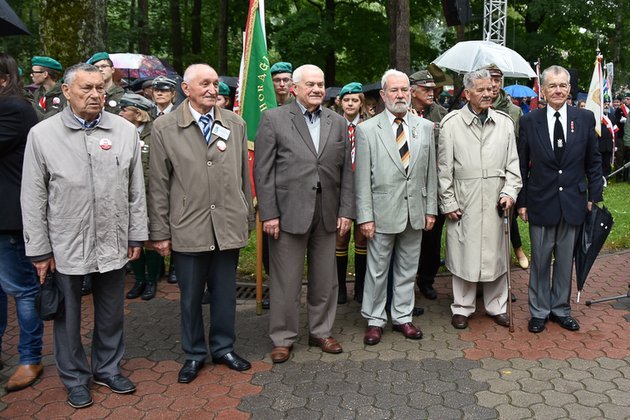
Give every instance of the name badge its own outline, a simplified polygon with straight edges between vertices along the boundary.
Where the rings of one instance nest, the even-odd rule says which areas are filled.
[[[228,138],[230,134],[230,130],[224,127],[218,123],[215,123],[212,128],[212,134],[224,140],[228,140]]]

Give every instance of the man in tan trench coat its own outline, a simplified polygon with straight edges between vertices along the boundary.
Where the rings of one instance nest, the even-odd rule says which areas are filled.
[[[507,285],[505,279],[509,263],[505,251],[505,238],[502,231],[502,218],[497,210],[497,204],[504,209],[511,209],[522,185],[515,139],[513,122],[507,114],[491,109],[492,91],[490,76],[487,70],[478,70],[464,76],[465,96],[469,103],[460,110],[452,112],[442,120],[438,149],[438,169],[440,209],[447,218],[447,245],[446,266],[453,275],[453,289],[454,301],[451,307],[453,313],[452,324],[455,328],[462,329],[467,327],[469,317],[475,310],[477,282],[483,282],[485,308],[488,315],[492,316],[499,325],[509,326],[509,319],[506,313],[507,297]]]

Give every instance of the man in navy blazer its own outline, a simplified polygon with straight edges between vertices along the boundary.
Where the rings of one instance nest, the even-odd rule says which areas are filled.
[[[570,76],[567,70],[559,66],[551,66],[542,73],[542,91],[548,103],[547,108],[537,110],[525,115],[520,121],[520,133],[518,147],[523,187],[519,195],[516,206],[520,217],[529,224],[532,257],[529,288],[529,306],[531,317],[528,326],[529,332],[538,333],[544,330],[547,318],[572,331],[579,330],[579,323],[571,316],[570,299],[573,256],[578,231],[593,203],[602,200],[603,181],[600,155],[595,129],[595,118],[591,111],[565,105],[570,86]],[[553,258],[553,279],[549,278]]]

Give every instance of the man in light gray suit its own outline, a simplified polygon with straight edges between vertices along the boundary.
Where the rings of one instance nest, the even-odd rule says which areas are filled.
[[[393,294],[391,306],[393,329],[412,339],[422,339],[422,331],[411,323],[414,300],[414,286],[421,246],[422,230],[432,230],[437,212],[437,191],[436,154],[432,123],[408,112],[411,100],[410,83],[407,75],[396,70],[389,70],[383,75],[381,95],[386,108],[382,113],[357,126],[355,185],[357,212],[357,222],[368,241],[367,272],[361,313],[368,321],[363,343],[371,346],[380,342],[382,332],[387,320],[386,308],[387,278],[391,257],[393,251]]]
[[[305,65],[295,70],[293,77],[296,94],[296,102],[264,112],[261,118],[255,139],[256,155],[254,171],[260,217],[263,222],[263,231],[270,236],[270,337],[274,346],[270,357],[275,364],[288,360],[293,343],[298,339],[299,308],[305,253],[308,258],[308,293],[307,308],[310,327],[309,345],[316,346],[329,353],[342,353],[342,348],[331,335],[336,312],[337,292],[337,280],[335,251],[336,235],[343,235],[349,230],[354,214],[354,200],[351,163],[351,146],[348,140],[345,120],[337,114],[321,106],[325,93],[323,72],[317,66]]]

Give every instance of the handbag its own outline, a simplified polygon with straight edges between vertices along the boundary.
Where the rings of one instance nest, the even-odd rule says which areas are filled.
[[[36,308],[40,319],[47,321],[60,318],[65,312],[64,300],[63,295],[57,284],[55,275],[50,271],[46,276],[44,283],[40,284],[40,288],[36,296]]]

